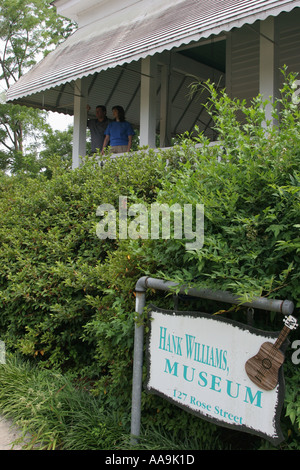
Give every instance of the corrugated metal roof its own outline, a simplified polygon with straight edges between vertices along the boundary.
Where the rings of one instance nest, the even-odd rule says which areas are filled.
[[[98,28],[97,23],[90,24],[79,29],[54,51],[33,68],[7,91],[7,101],[29,102],[22,98],[48,90],[52,90],[61,85],[66,85],[76,79],[110,69],[168,50],[214,35],[229,31],[233,28],[242,26],[247,23],[251,24],[258,20],[262,20],[270,16],[275,16],[284,11],[290,11],[294,8],[300,6],[300,0],[183,0],[174,6],[144,19],[137,20],[127,25],[117,26],[112,30],[103,32]],[[54,100],[50,93],[44,96],[44,100]],[[43,103],[47,109],[47,102]],[[53,107],[48,104],[48,108]]]

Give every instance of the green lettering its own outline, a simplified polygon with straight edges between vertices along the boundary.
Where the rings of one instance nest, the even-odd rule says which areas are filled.
[[[165,346],[166,336],[167,328],[160,327],[160,334],[159,349],[164,349],[165,351]]]
[[[252,405],[256,397],[256,402],[255,406],[262,408],[261,402],[262,396],[263,391],[257,391],[254,397],[253,396],[251,389],[247,385],[246,387],[245,399],[244,401],[245,403],[249,403],[248,402],[247,398],[249,397],[250,402]]]
[[[231,386],[233,382],[229,380],[227,380],[227,394],[232,398],[237,398],[239,396],[239,392],[240,384],[236,383],[237,389],[235,396],[232,395],[231,390]]]
[[[195,336],[187,335],[186,333],[186,344],[187,354],[187,358],[191,358],[192,357],[193,349],[194,351]]]
[[[218,391],[216,392],[221,392],[221,388],[217,389],[219,387],[221,380],[221,378],[217,376],[213,375],[212,376],[212,383],[210,388],[213,390]]]
[[[207,373],[203,371],[199,373],[199,379],[201,380],[198,380],[198,385],[202,387],[206,387],[207,385]]]
[[[172,374],[177,377],[178,375],[178,362],[175,362],[172,367],[170,361],[170,360],[166,358],[165,368],[164,372]]]
[[[196,369],[192,368],[192,376],[189,380],[187,377],[187,373],[188,367],[189,366],[183,365],[184,369],[183,374],[183,376],[186,381],[192,382],[194,379],[194,374],[195,370]]]

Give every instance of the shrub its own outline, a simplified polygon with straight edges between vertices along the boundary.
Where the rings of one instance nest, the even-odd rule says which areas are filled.
[[[0,267],[1,286],[0,303],[1,312],[0,327],[6,344],[29,356],[38,356],[55,366],[65,365],[79,367],[88,366],[91,356],[92,345],[87,349],[81,339],[83,325],[102,307],[94,304],[91,299],[101,298],[118,273],[110,273],[110,260],[119,243],[113,240],[100,240],[96,235],[96,225],[99,220],[95,213],[99,204],[108,202],[117,205],[119,194],[130,195],[131,191],[138,193],[140,197],[151,198],[155,193],[157,174],[153,169],[155,157],[139,155],[132,160],[120,159],[115,162],[108,162],[103,168],[89,160],[80,170],[60,172],[58,168],[54,168],[51,180],[42,176],[32,179],[23,174],[16,177],[2,176],[0,206],[2,222],[0,233],[1,246]],[[137,167],[134,172],[130,169],[135,158]],[[133,271],[138,272],[131,262]],[[122,265],[119,270],[127,269]]]
[[[295,77],[289,74],[281,91],[281,98],[273,105],[273,115],[281,125],[275,127],[265,121],[265,102],[258,96],[249,106],[243,101],[229,99],[224,91],[219,91],[210,83],[206,84],[211,94],[209,109],[220,140],[212,147],[202,134],[193,140],[186,135],[178,146],[167,152],[141,151],[133,155],[106,162],[102,168],[93,160],[87,160],[79,170],[61,172],[58,165],[53,164],[51,180],[41,174],[33,179],[23,174],[13,177],[1,176],[0,214],[3,222],[0,231],[2,248],[0,256],[0,325],[1,337],[9,347],[49,367],[70,371],[93,381],[93,393],[102,399],[104,406],[121,413],[123,422],[128,424],[131,399],[135,283],[141,275],[166,278],[195,287],[201,286],[230,290],[246,301],[257,295],[293,300],[298,308],[300,301],[299,278],[300,112],[292,97]],[[200,251],[186,251],[185,240],[153,240],[149,239],[101,240],[96,236],[96,208],[105,202],[117,208],[119,195],[128,196],[128,204],[141,202],[149,207],[152,202],[205,204],[204,246]],[[210,442],[222,432],[154,396],[143,395],[143,422],[162,427],[168,432],[189,428],[191,435],[207,436]],[[298,407],[290,405],[286,409],[287,417],[284,421],[289,438],[295,443],[299,424]],[[282,328],[279,315],[256,312],[254,319],[256,326],[273,329]],[[150,291],[148,299],[167,309],[173,305],[173,299]],[[299,370],[288,363],[286,367],[286,382],[293,388],[299,377]],[[223,314],[245,320],[244,311],[222,306]],[[193,308],[211,312],[222,307],[199,301],[193,303]],[[191,309],[192,302],[181,296],[179,300],[181,309]],[[294,400],[289,394],[287,398],[291,404]],[[259,446],[259,438],[253,445]]]

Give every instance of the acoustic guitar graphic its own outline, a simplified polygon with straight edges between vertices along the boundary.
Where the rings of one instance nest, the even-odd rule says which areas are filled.
[[[286,339],[290,331],[298,327],[297,320],[292,316],[290,315],[284,319],[284,326],[275,343],[267,342],[263,343],[258,353],[247,361],[245,367],[246,372],[251,381],[255,383],[259,387],[264,390],[273,390],[276,386],[278,382],[278,376],[279,370],[285,359],[284,353],[280,349],[280,348]]]

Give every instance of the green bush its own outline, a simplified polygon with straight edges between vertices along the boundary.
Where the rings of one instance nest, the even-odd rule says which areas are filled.
[[[292,99],[295,77],[289,74],[281,91],[281,98],[273,105],[273,117],[280,123],[276,127],[265,121],[265,103],[257,96],[249,106],[244,101],[233,100],[209,83],[205,85],[212,93],[209,108],[219,140],[213,147],[201,134],[194,141],[186,135],[178,146],[167,152],[142,151],[113,161],[107,160],[102,168],[93,160],[87,160],[81,168],[73,171],[62,170],[54,161],[50,179],[42,175],[32,178],[22,174],[13,177],[1,176],[0,211],[2,223],[0,231],[1,250],[0,257],[0,333],[8,347],[48,367],[70,371],[92,382],[93,391],[109,409],[119,412],[127,426],[130,419],[135,283],[142,274],[171,279],[181,284],[229,290],[247,301],[256,295],[293,300],[298,308],[300,303],[299,273],[300,153],[300,111]],[[120,195],[128,197],[128,205],[141,202],[149,207],[154,202],[173,204],[205,204],[204,246],[200,251],[186,251],[184,239],[101,240],[96,236],[97,207],[105,202],[117,208]],[[143,422],[179,435],[183,428],[211,444],[220,436],[225,448],[231,435],[234,445],[259,447],[261,440],[249,438],[246,444],[242,434],[224,432],[184,412],[154,396],[143,394]],[[291,391],[299,381],[299,368],[292,364],[288,355],[286,367],[287,401],[283,423],[288,440],[284,445],[295,446],[299,435],[299,406]],[[181,296],[179,300],[181,309],[221,310],[224,314],[245,321],[244,310],[200,302],[192,302]],[[281,316],[257,311],[254,318],[255,325],[267,329],[281,329]],[[149,291],[148,299],[167,309],[173,305],[173,297]],[[297,331],[291,334],[292,341]]]
[[[86,163],[81,170],[61,172],[54,168],[52,180],[41,176],[34,179],[21,175],[14,177],[1,176],[1,186],[0,207],[2,222],[0,233],[1,246],[0,267],[1,286],[0,303],[1,313],[0,328],[8,345],[30,356],[40,356],[54,366],[65,365],[79,367],[88,366],[93,347],[86,348],[81,339],[83,326],[103,306],[95,304],[97,297],[101,298],[118,273],[109,273],[111,258],[119,243],[113,240],[100,240],[96,235],[96,225],[100,219],[96,215],[97,205],[108,202],[117,204],[119,194],[130,195],[131,191],[139,192],[141,197],[151,197],[155,189],[156,172],[152,168],[151,157],[140,156],[135,172],[131,171],[131,161],[123,159],[108,164],[102,169],[92,161]],[[126,257],[125,264],[130,264]],[[124,265],[119,268],[125,271]],[[131,271],[126,277],[131,277]]]

